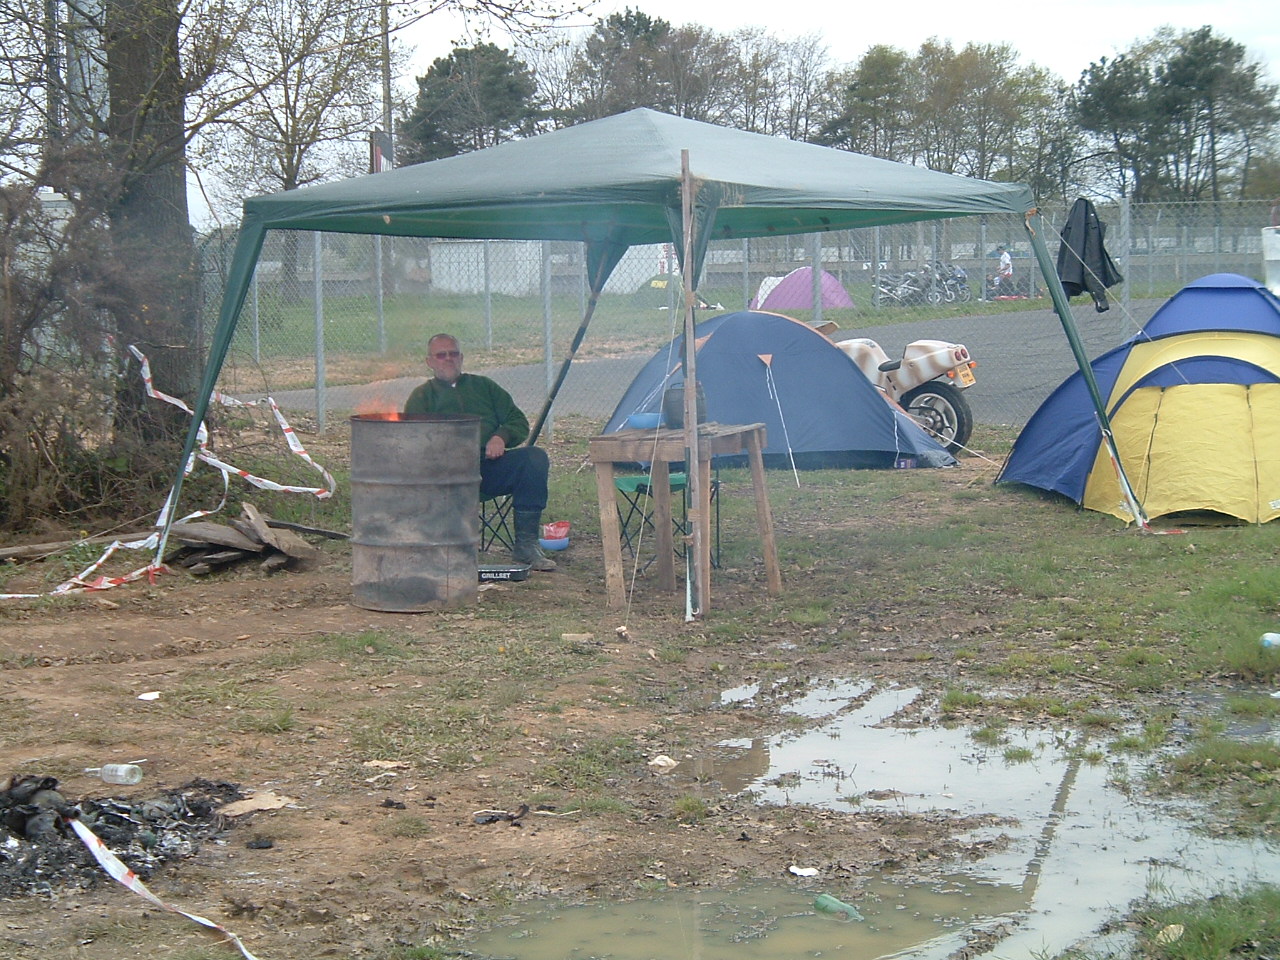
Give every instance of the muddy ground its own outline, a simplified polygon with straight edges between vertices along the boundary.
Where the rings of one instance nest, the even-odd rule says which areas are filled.
[[[285,804],[230,817],[193,855],[158,867],[147,883],[164,902],[227,926],[262,960],[338,957],[391,958],[401,947],[437,944],[450,950],[516,900],[619,898],[663,887],[718,886],[767,879],[852,893],[873,874],[923,879],[992,852],[967,836],[976,823],[959,817],[764,807],[721,790],[711,765],[661,773],[647,762],[656,756],[703,757],[717,741],[777,731],[782,720],[769,710],[722,710],[716,692],[769,675],[797,683],[812,677],[853,676],[933,690],[1005,653],[981,645],[989,628],[980,615],[920,620],[894,609],[893,630],[871,616],[808,628],[772,614],[758,570],[725,570],[716,575],[716,606],[725,611],[754,610],[755,630],[685,622],[682,603],[643,585],[626,619],[604,610],[598,541],[576,540],[557,572],[483,592],[476,606],[456,613],[378,614],[351,604],[349,545],[328,540],[325,559],[302,570],[267,576],[252,565],[201,579],[175,574],[99,594],[0,607],[0,774],[51,774],[68,800],[114,796],[138,800],[200,779],[236,784],[243,795]],[[105,878],[87,890],[67,883],[0,901],[0,958],[122,958],[223,955],[196,925],[158,909]],[[381,708],[413,714],[419,701],[448,699],[454,686],[466,712],[433,711],[441,746],[371,741],[367,718]],[[144,759],[145,779],[135,787],[108,786],[83,773],[85,766]],[[388,659],[376,639],[317,651],[317,639],[363,632],[392,636],[417,653],[404,662]],[[519,671],[496,666],[515,654],[531,656],[528,689],[519,690]],[[580,761],[602,743],[616,748],[595,773]],[[944,653],[959,637],[972,641],[964,665]],[[907,722],[937,722],[936,697],[925,706]],[[791,865],[818,868],[814,881],[789,873]],[[957,471],[945,482],[963,485],[974,480]],[[826,642],[837,629],[852,642]]]

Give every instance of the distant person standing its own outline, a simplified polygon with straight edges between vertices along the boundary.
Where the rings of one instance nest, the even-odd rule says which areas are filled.
[[[1000,245],[997,249],[999,254],[999,263],[997,271],[997,276],[1001,286],[1011,283],[1013,276],[1013,267],[1011,255],[1008,250],[1004,245]]]
[[[1013,266],[1011,256],[1006,246],[1002,244],[997,247],[999,261],[996,272],[992,278],[991,287],[991,297],[1012,295]]]

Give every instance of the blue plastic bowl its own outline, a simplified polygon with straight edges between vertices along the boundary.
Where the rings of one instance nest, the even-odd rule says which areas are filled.
[[[547,539],[543,538],[539,540],[539,545],[543,550],[552,551],[560,551],[566,549],[569,543],[569,537],[556,539]]]
[[[636,429],[654,429],[660,426],[661,422],[661,413],[639,413],[633,414],[628,417],[626,422],[628,427]]]

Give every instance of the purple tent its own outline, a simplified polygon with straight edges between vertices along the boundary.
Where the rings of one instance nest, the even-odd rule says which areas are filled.
[[[781,279],[765,278],[756,297],[751,301],[750,308],[773,311],[813,309],[813,280],[811,267],[803,267],[793,270]],[[853,307],[853,301],[838,279],[824,270],[820,279],[823,309]]]

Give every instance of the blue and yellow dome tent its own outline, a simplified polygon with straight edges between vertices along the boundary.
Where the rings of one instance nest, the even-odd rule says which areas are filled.
[[[1093,361],[1091,367],[1105,406],[1126,477],[1148,518],[1186,512],[1211,511],[1258,524],[1280,516],[1280,301],[1259,282],[1234,274],[1215,274],[1192,282],[1167,301],[1137,335]],[[1114,471],[1081,373],[1070,375],[1043,403],[1023,429],[996,482],[1015,482],[1062,494],[1085,507],[1130,521],[1135,519]]]

